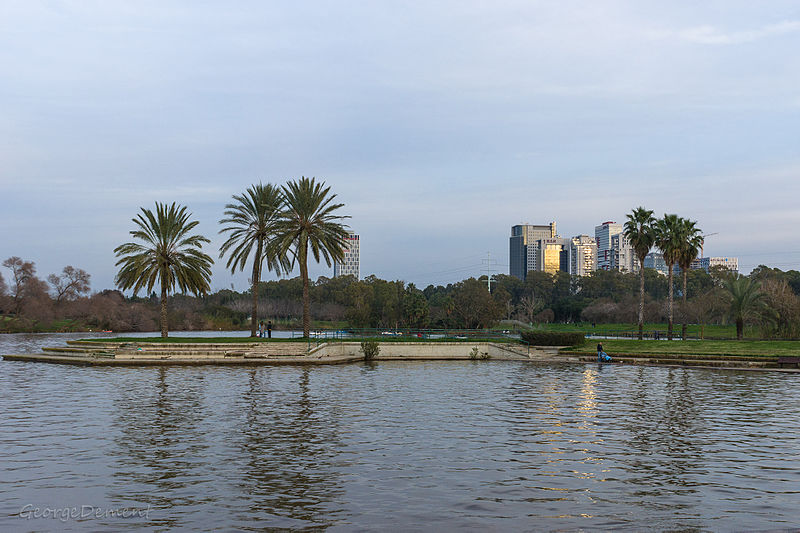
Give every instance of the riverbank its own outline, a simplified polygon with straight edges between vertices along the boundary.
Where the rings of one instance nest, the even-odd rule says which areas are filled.
[[[360,342],[317,342],[282,339],[275,342],[207,342],[173,342],[169,343],[92,340],[67,341],[67,346],[43,347],[41,354],[17,354],[3,355],[4,360],[99,366],[162,365],[200,365],[204,364],[225,365],[264,365],[341,364],[365,360]],[[533,357],[557,357],[556,349],[534,348],[517,344],[482,341],[467,342],[423,341],[403,342],[393,340],[378,343],[379,351],[373,360],[479,360],[488,359],[511,360],[528,360]]]
[[[203,365],[328,365],[352,363],[366,360],[359,340],[216,338],[153,338],[84,339],[66,341],[66,346],[49,346],[41,348],[41,353],[2,355],[5,360],[92,366]],[[800,342],[779,343],[766,341],[615,341],[604,341],[604,348],[614,357],[614,364],[648,365],[756,370],[771,370],[800,373]],[[509,341],[501,342],[487,339],[437,340],[387,338],[376,342],[380,349],[374,361],[403,360],[514,360],[545,363],[596,363],[596,352],[593,344],[576,347],[537,347]]]
[[[566,351],[573,354],[596,354],[596,344],[601,341],[605,351],[611,355],[635,355],[682,356],[686,355],[773,358],[781,356],[800,356],[800,341],[712,340],[689,340],[685,341],[645,340],[640,341],[636,340],[601,339],[597,341],[588,339],[585,344],[579,347],[572,347]]]

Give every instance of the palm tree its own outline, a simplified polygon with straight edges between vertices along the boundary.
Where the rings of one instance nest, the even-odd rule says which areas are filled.
[[[121,266],[115,280],[116,286],[123,290],[133,288],[134,295],[143,287],[150,293],[157,281],[161,289],[161,337],[168,337],[167,310],[167,294],[177,286],[183,291],[190,291],[196,295],[205,295],[210,288],[212,258],[202,252],[202,244],[210,242],[205,236],[189,234],[200,222],[188,220],[192,215],[186,212],[186,207],[173,203],[169,206],[155,202],[155,213],[145,208],[132,220],[139,228],[129,233],[135,238],[143,242],[131,242],[120,245],[114,251],[119,260],[115,266]]]
[[[751,278],[744,276],[737,276],[725,280],[724,286],[730,297],[730,313],[736,325],[737,340],[742,340],[744,323],[745,319],[758,310],[763,302],[764,295],[760,290],[760,284]]]
[[[649,253],[655,241],[655,233],[654,226],[656,222],[652,210],[647,210],[642,207],[638,207],[626,216],[628,219],[624,226],[624,234],[630,243],[639,261],[640,287],[639,312],[638,315],[638,339],[643,340],[643,323],[645,284],[644,260]]]
[[[682,224],[680,218],[674,214],[665,214],[664,218],[657,220],[655,228],[656,232],[655,244],[662,253],[664,260],[668,267],[668,339],[672,341],[673,333],[673,299],[674,295],[673,278],[673,268],[679,257],[682,248],[681,229]]]
[[[220,258],[230,251],[226,266],[233,274],[238,269],[243,271],[251,253],[254,250],[251,281],[252,285],[251,337],[255,337],[258,319],[258,289],[264,265],[270,271],[289,271],[289,264],[286,255],[275,254],[275,246],[270,246],[270,242],[275,236],[275,228],[283,203],[283,195],[280,188],[271,184],[264,185],[260,183],[249,187],[243,195],[232,195],[235,202],[225,205],[225,217],[219,223],[227,226],[220,230],[220,234],[229,232],[228,240],[220,248]]]
[[[682,272],[683,289],[682,290],[682,308],[684,312],[682,315],[682,339],[686,339],[687,328],[685,316],[685,311],[687,304],[687,285],[688,271],[699,253],[703,238],[701,230],[696,226],[696,222],[688,219],[681,219],[681,235],[682,243],[681,250],[678,257],[678,264]]]
[[[276,249],[274,253],[278,255],[287,255],[292,252],[292,268],[298,262],[303,285],[303,332],[306,338],[310,334],[310,309],[308,267],[309,246],[315,261],[319,262],[321,256],[329,267],[332,261],[343,261],[344,255],[345,239],[349,233],[341,221],[350,217],[333,214],[345,204],[332,203],[336,196],[330,193],[330,187],[326,187],[324,182],[316,182],[315,178],[302,177],[298,180],[292,181],[283,186],[285,201],[284,208],[276,225]]]

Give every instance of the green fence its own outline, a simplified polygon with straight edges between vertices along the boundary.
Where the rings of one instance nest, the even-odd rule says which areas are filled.
[[[350,329],[330,330],[312,330],[308,339],[308,351],[323,343],[338,342],[359,342],[365,340],[376,340],[382,342],[494,342],[516,343],[527,345],[528,343],[521,339],[518,331],[514,330],[501,331],[485,329],[423,329],[401,328],[354,328]],[[303,338],[301,333],[295,331],[292,338]]]

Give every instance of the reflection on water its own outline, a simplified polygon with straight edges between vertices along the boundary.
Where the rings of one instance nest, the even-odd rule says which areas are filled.
[[[326,367],[185,367],[83,368],[15,362],[0,362],[0,445],[3,467],[0,479],[0,530],[113,530],[124,529],[259,530],[273,528],[352,530],[461,528],[500,530],[606,529],[705,530],[783,529],[797,527],[800,481],[797,465],[800,436],[798,377],[784,374],[601,365],[541,365],[513,362],[434,361]],[[41,507],[81,506],[150,509],[147,518],[86,518],[63,523],[50,519],[22,520],[18,513],[26,503]]]

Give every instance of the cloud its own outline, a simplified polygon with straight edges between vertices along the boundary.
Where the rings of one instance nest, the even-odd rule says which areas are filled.
[[[800,31],[800,21],[790,20],[774,24],[767,25],[757,29],[740,31],[727,32],[711,25],[703,25],[688,28],[677,33],[680,38],[693,43],[712,45],[730,45],[754,42],[764,38]]]

